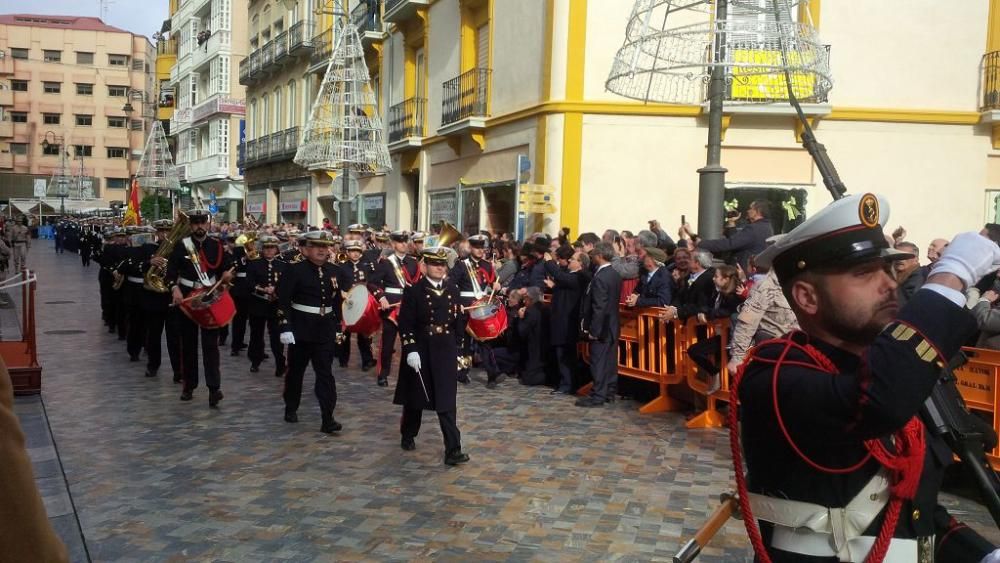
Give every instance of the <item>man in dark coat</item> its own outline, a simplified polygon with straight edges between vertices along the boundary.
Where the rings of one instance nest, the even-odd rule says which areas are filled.
[[[619,300],[621,292],[621,276],[611,267],[611,262],[615,255],[611,244],[604,242],[596,244],[590,254],[592,263],[597,268],[583,298],[582,310],[584,335],[590,346],[591,371],[594,383],[590,396],[577,400],[576,405],[582,407],[602,407],[604,403],[613,400],[617,383],[618,340],[620,335],[619,312]]]
[[[450,272],[449,279],[458,286],[461,305],[467,307],[489,294],[501,288],[492,262],[486,258],[489,240],[485,235],[473,235],[467,239],[469,246],[469,256],[457,262]],[[470,381],[468,373],[473,355],[478,351],[488,375],[488,383],[495,382],[496,378],[489,375],[498,373],[487,345],[481,345],[471,337],[466,339],[463,354],[467,359],[464,367],[459,369],[458,380],[467,385]],[[462,331],[464,333],[468,324],[469,312],[463,312],[462,317],[463,326]]]
[[[889,248],[882,230],[888,218],[888,202],[872,193],[843,198],[820,211],[756,258],[759,265],[774,270],[803,330],[758,345],[733,383],[741,404],[730,427],[746,458],[746,481],[739,454],[734,458],[740,497],[749,499],[753,514],[743,514],[755,545],[761,546],[773,561],[912,561],[980,562],[994,547],[976,533],[955,520],[937,500],[946,467],[952,462],[952,453],[938,434],[925,428],[921,411],[939,381],[942,368],[977,328],[965,305],[964,290],[1000,265],[1000,247],[976,233],[959,234],[932,270],[927,282],[905,307],[897,308],[896,284],[889,273],[890,261],[912,257]]]
[[[405,288],[410,286],[420,279],[421,275],[418,263],[413,257],[408,255],[409,235],[406,231],[396,231],[389,234],[393,250],[392,254],[377,262],[369,286],[380,305],[382,312],[382,324],[381,345],[377,386],[387,386],[398,332],[397,324],[393,314],[395,308],[400,307]]]
[[[250,257],[246,250],[246,244],[257,244],[256,240],[233,246],[232,257],[234,268],[234,282],[230,290],[236,309],[236,313],[231,324],[231,335],[230,356],[238,356],[240,351],[246,347],[244,339],[248,322],[249,309],[251,301],[251,286],[248,281],[248,265],[250,261]]]
[[[769,219],[770,213],[770,204],[765,201],[755,201],[750,204],[746,212],[747,225],[730,230],[725,237],[719,239],[703,240],[698,242],[697,247],[717,255],[729,253],[733,261],[745,270],[749,271],[749,259],[764,250],[767,239],[773,235],[773,229]]]
[[[701,313],[707,314],[713,308],[716,289],[713,280],[715,271],[712,266],[713,260],[711,253],[700,248],[693,253],[690,262],[690,272],[686,279],[680,280],[678,291],[674,296],[665,319],[669,320],[675,318],[683,320]]]
[[[444,462],[449,465],[457,465],[469,461],[469,456],[461,451],[461,437],[457,424],[457,383],[458,361],[465,336],[462,332],[459,290],[447,277],[450,261],[454,261],[454,250],[442,247],[424,249],[422,253],[427,275],[405,290],[399,317],[399,325],[405,365],[401,366],[393,403],[404,406],[401,424],[401,447],[407,451],[415,449],[415,439],[420,429],[423,410],[433,410],[437,412],[444,440],[445,452]]]
[[[894,248],[899,251],[913,255],[913,258],[898,260],[894,262],[893,267],[896,281],[898,285],[897,292],[897,298],[901,307],[907,303],[923,285],[930,270],[925,272],[919,265],[919,250],[915,244],[904,241],[895,244]]]
[[[639,273],[639,282],[634,291],[625,302],[629,307],[665,307],[670,305],[672,297],[671,293],[672,281],[670,273],[664,265],[667,260],[666,252],[654,247],[646,247],[643,260],[644,272]]]
[[[367,285],[375,272],[375,265],[363,256],[364,246],[363,241],[359,238],[352,237],[345,241],[346,259],[339,264],[348,274],[352,281],[352,285],[344,289],[349,290],[355,285]],[[339,345],[338,356],[340,367],[348,367],[351,353],[351,339],[352,335],[356,336],[358,350],[360,354],[362,371],[368,371],[377,365],[372,350],[372,335],[358,334],[349,331],[344,333],[343,340]]]
[[[516,328],[518,339],[521,344],[521,363],[519,377],[522,385],[540,385],[545,383],[546,376],[544,351],[548,349],[546,345],[546,336],[543,326],[543,316],[541,308],[542,293],[540,288],[534,287],[528,287],[524,293],[521,306],[518,310],[518,322]]]
[[[248,357],[251,363],[250,371],[255,373],[259,371],[260,363],[266,358],[264,350],[264,332],[266,327],[268,333],[271,352],[275,360],[275,377],[284,377],[286,362],[284,347],[280,341],[280,334],[277,298],[277,288],[281,275],[285,272],[289,265],[277,258],[279,241],[275,236],[263,235],[256,242],[260,248],[261,255],[258,259],[249,261],[246,268],[246,283],[250,291],[247,307],[250,330],[250,341],[248,349]]]
[[[149,377],[155,377],[161,364],[162,354],[161,337],[166,332],[167,351],[175,382],[180,382],[182,370],[180,355],[180,338],[177,320],[175,316],[182,313],[170,308],[171,298],[169,292],[161,293],[149,289],[143,286],[139,300],[139,306],[142,312],[142,319],[145,325],[145,347],[147,355],[147,365],[145,375]],[[154,264],[161,269],[159,275],[164,275],[168,259],[156,255],[165,238],[173,227],[173,222],[168,219],[154,221],[155,241],[145,243],[139,248],[138,259],[140,266],[137,274],[141,279]]]
[[[332,370],[336,337],[341,328],[341,289],[350,285],[350,280],[338,266],[328,262],[329,248],[332,244],[332,237],[328,231],[311,231],[305,235],[305,244],[301,249],[305,259],[289,266],[278,285],[279,320],[281,327],[280,343],[289,345],[288,369],[285,380],[285,421],[291,423],[298,422],[297,412],[301,399],[303,377],[307,366],[311,364],[316,375],[315,392],[320,406],[322,422],[320,431],[328,434],[340,431],[343,426],[333,418],[337,400],[336,385]]]
[[[551,254],[545,254],[546,284],[552,291],[551,311],[549,333],[549,344],[554,347],[560,379],[558,387],[554,392],[572,394],[574,386],[574,375],[578,369],[577,352],[577,344],[579,340],[581,297],[588,281],[582,274],[589,266],[589,256],[582,252],[575,252],[571,246],[562,246],[556,250],[555,261]]]

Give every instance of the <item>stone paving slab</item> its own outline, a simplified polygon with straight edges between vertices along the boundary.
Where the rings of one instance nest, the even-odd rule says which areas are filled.
[[[143,363],[129,363],[123,344],[103,329],[100,320],[95,267],[85,271],[74,257],[34,248],[31,262],[39,271],[39,301],[72,301],[42,306],[38,313],[45,403],[87,544],[95,561],[609,561],[667,561],[704,521],[722,493],[732,488],[728,436],[723,430],[687,430],[680,414],[640,415],[634,402],[618,402],[605,409],[578,409],[570,399],[508,381],[495,391],[485,390],[481,378],[459,392],[459,424],[471,463],[455,469],[443,465],[440,431],[432,413],[427,413],[414,453],[399,449],[399,408],[391,405],[392,389],[375,387],[372,372],[335,370],[340,398],[336,415],[346,429],[336,437],[319,434],[319,413],[308,372],[299,425],[282,422],[281,381],[270,375],[272,364],[265,362],[260,373],[250,375],[246,358],[222,354],[224,400],[219,410],[208,409],[206,388],[197,389],[194,402],[178,402],[180,390],[167,376],[143,378]],[[707,562],[752,560],[740,523],[731,521],[698,560]],[[980,506],[949,496],[951,506],[967,512],[971,524],[1000,540]],[[51,486],[53,451],[31,444],[43,488]],[[52,330],[81,330],[79,334],[44,334]],[[68,515],[51,514],[62,528]],[[66,509],[53,501],[52,512]]]

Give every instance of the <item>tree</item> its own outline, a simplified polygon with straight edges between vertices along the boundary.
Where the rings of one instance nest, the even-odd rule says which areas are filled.
[[[170,199],[164,196],[147,195],[140,201],[140,209],[142,217],[148,221],[152,221],[157,219],[155,212],[155,201],[159,198],[159,219],[168,219],[172,217],[172,207]]]

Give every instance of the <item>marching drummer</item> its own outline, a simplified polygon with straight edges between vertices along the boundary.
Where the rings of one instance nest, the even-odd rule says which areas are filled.
[[[166,281],[172,284],[173,306],[179,306],[194,290],[213,287],[218,280],[227,285],[233,277],[230,255],[225,252],[223,243],[218,239],[207,236],[211,216],[206,209],[194,208],[187,213],[190,221],[191,234],[176,245],[167,263]],[[209,389],[209,406],[215,408],[222,399],[219,348],[219,329],[202,327],[186,316],[179,315],[184,386],[180,399],[184,401],[192,401],[194,389],[199,385],[198,348],[200,334],[206,385]]]
[[[376,263],[374,275],[370,281],[383,313],[381,344],[379,363],[380,367],[377,380],[378,386],[387,386],[398,331],[393,311],[400,306],[405,288],[411,286],[421,278],[419,267],[415,259],[407,255],[409,236],[406,231],[394,231],[388,236],[392,243],[393,253]]]
[[[499,295],[493,295],[501,289],[492,261],[485,259],[489,239],[484,235],[475,235],[468,238],[470,253],[468,257],[459,261],[452,270],[451,277],[459,288],[461,305],[467,308],[488,295],[498,299]],[[478,349],[484,352],[480,356],[488,375],[487,387],[495,388],[499,372],[488,349],[480,344],[472,338],[467,338],[462,352],[464,357],[463,366],[459,371],[458,380],[466,384],[470,382],[468,371],[471,366],[473,353]],[[463,334],[468,321],[468,313],[462,312]]]
[[[332,237],[328,231],[311,231],[304,236],[305,245],[301,247],[304,259],[289,266],[278,284],[279,324],[281,328],[280,342],[289,346],[284,396],[285,408],[284,421],[291,423],[298,422],[297,412],[301,399],[303,377],[307,365],[311,364],[316,375],[315,392],[319,402],[322,420],[321,432],[330,434],[342,430],[342,425],[334,419],[333,413],[337,402],[336,384],[332,370],[335,342],[341,326],[342,289],[348,287],[351,281],[341,268],[328,261]]]
[[[359,239],[353,238],[344,242],[347,259],[341,264],[341,268],[345,270],[351,279],[351,287],[360,284],[368,285],[375,271],[375,265],[363,257],[363,242]],[[357,343],[361,359],[361,366],[363,371],[368,371],[377,364],[373,357],[371,336],[357,333]],[[349,331],[344,334],[343,341],[341,342],[338,356],[341,367],[348,367],[350,356],[350,343],[352,333]]]
[[[470,457],[461,449],[461,435],[457,425],[457,360],[464,338],[457,287],[447,277],[449,262],[454,260],[454,251],[449,248],[439,247],[424,250],[422,254],[427,268],[427,275],[405,290],[399,317],[400,331],[406,365],[401,369],[393,403],[403,406],[401,425],[401,448],[408,451],[415,449],[415,438],[420,430],[423,410],[437,411],[445,448],[444,464],[456,465],[468,462]]]
[[[266,326],[269,335],[271,351],[275,360],[275,377],[283,377],[286,365],[283,345],[280,340],[280,330],[278,324],[277,286],[281,275],[285,272],[289,265],[277,258],[280,239],[271,235],[264,235],[257,240],[261,255],[259,259],[248,261],[246,282],[250,292],[248,307],[250,334],[248,354],[251,364],[250,371],[254,373],[259,372],[260,363],[266,358],[264,350],[264,330]]]

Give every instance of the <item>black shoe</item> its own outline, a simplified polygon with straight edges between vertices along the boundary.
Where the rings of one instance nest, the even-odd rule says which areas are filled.
[[[137,354],[133,355],[130,355],[129,360],[131,362],[136,362],[140,361],[140,356]]]
[[[147,368],[145,372],[145,377],[150,378],[158,377],[157,376],[157,370],[153,369],[153,370]]]
[[[323,423],[320,431],[324,433],[330,434],[336,432],[342,431],[342,424],[332,419]]]
[[[262,357],[263,360],[267,360],[270,359],[270,355],[269,355],[265,353]]]
[[[193,398],[193,391],[188,389],[184,389],[181,394],[180,399],[182,401],[191,401]]]
[[[469,462],[470,458],[468,454],[464,453],[459,449],[446,454],[445,458],[444,463],[448,465],[453,466]]]
[[[346,368],[348,367],[348,363],[342,362],[340,362],[339,365],[340,368]]]
[[[239,356],[240,350],[238,349],[232,349],[230,355],[233,356]]]
[[[298,421],[297,413],[293,412],[286,412],[284,416],[284,418],[285,422],[292,423],[297,423]]]
[[[468,375],[466,374],[462,374],[457,377],[458,381],[464,384],[469,384],[471,381]]]
[[[412,451],[416,448],[414,438],[407,438],[403,437],[401,441],[401,448],[406,451]]]
[[[387,387],[388,385],[387,377],[379,377],[377,380],[377,385],[380,387]]]
[[[575,406],[587,408],[601,407],[604,405],[604,401],[599,399],[595,399],[590,397],[586,397],[580,399],[575,402]]]
[[[252,364],[249,371],[252,373],[257,373],[260,371],[259,364]]]
[[[607,397],[604,402],[609,404],[614,403],[616,399],[613,397]],[[624,400],[624,397],[623,398]]]
[[[214,390],[210,390],[209,397],[209,406],[212,408],[217,408],[218,404],[224,397],[224,396],[221,390],[216,389]]]
[[[248,345],[245,343],[240,343],[238,346],[238,350],[244,350],[248,348]]]
[[[113,326],[109,326],[108,329],[108,333],[112,333],[112,334],[116,332],[116,328]]]
[[[370,361],[368,362],[363,362],[362,367],[362,371],[366,372],[373,368],[377,366],[377,362],[375,361]]]
[[[283,378],[285,373],[285,369],[276,369],[275,373],[275,377],[278,378]]]
[[[173,377],[173,381],[175,384],[180,383],[182,382],[182,378],[180,375],[174,374]]]
[[[218,346],[222,347],[223,346],[226,344],[226,339],[223,338],[218,340]]]
[[[497,381],[493,380],[489,380],[484,386],[488,389],[495,389],[497,386]]]

